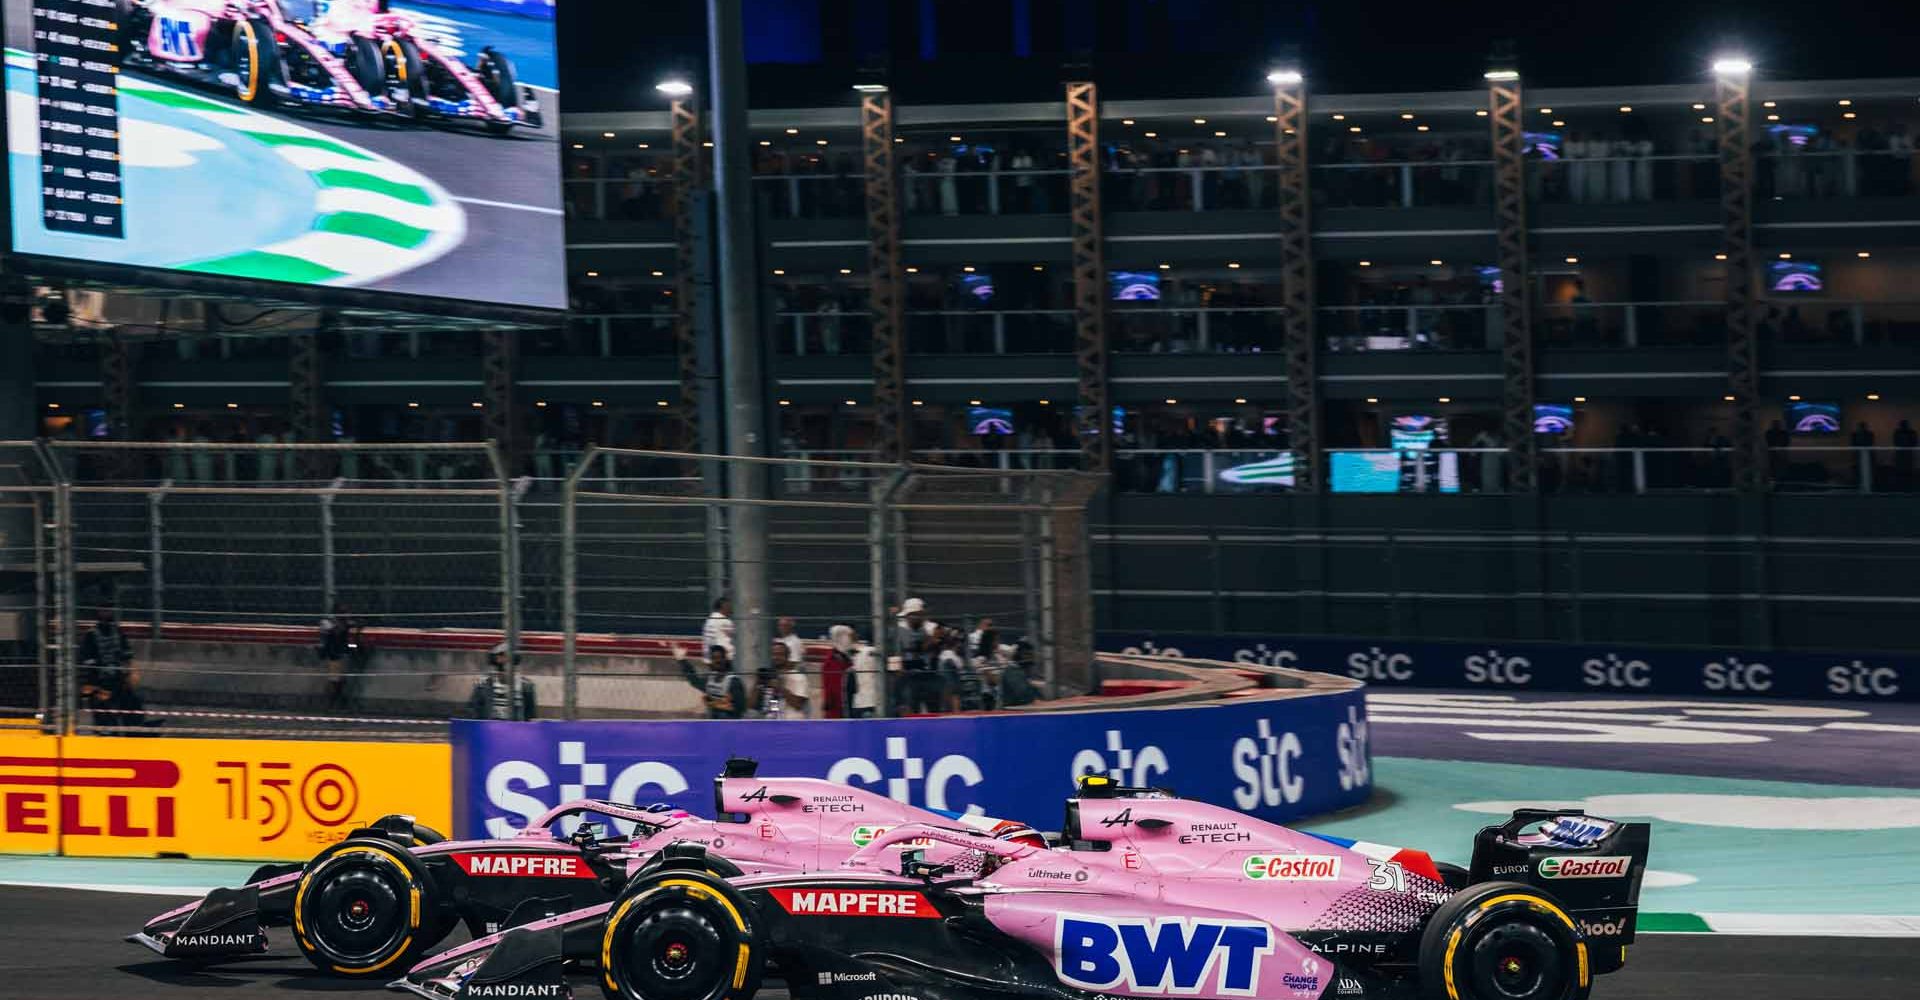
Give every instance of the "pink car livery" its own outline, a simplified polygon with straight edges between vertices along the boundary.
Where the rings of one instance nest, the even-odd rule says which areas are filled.
[[[501,134],[521,126],[538,127],[542,121],[536,92],[519,84],[510,58],[491,48],[482,48],[470,66],[420,30],[409,16],[389,11],[387,0],[314,0],[303,5],[281,0],[120,0],[118,19],[125,67],[228,89],[242,102],[261,107],[312,107],[373,114],[469,121]]]
[[[643,807],[597,800],[569,801],[543,813],[515,837],[451,842],[407,816],[386,816],[324,850],[306,864],[263,866],[240,888],[215,890],[199,901],[161,913],[128,939],[170,958],[206,963],[266,955],[268,927],[291,926],[298,950],[324,972],[347,977],[391,976],[419,959],[462,923],[477,937],[611,900],[629,879],[660,871],[693,871],[709,877],[739,877],[834,867],[897,827],[949,822],[939,814],[822,779],[758,777],[752,760],[736,759],[715,780],[716,819],[706,819],[666,806]],[[997,835],[1042,844],[1038,834],[1020,824],[976,820]],[[632,828],[629,835],[608,837],[588,819],[598,817]]]
[[[1581,1000],[1597,975],[1620,968],[1630,943],[1649,841],[1646,824],[1621,824],[1568,811],[1522,811],[1477,835],[1471,869],[1436,864],[1423,852],[1318,837],[1250,818],[1233,810],[1089,777],[1069,806],[1059,848],[934,825],[896,827],[870,842],[835,870],[721,878],[694,871],[649,873],[631,880],[611,904],[530,924],[423,962],[395,986],[438,1000],[571,995],[562,960],[596,964],[600,989],[612,1000],[750,1000],[770,974],[801,1000],[969,1000],[1013,996],[1075,1000],[1182,997],[1201,1000],[1423,997],[1444,1000]]]

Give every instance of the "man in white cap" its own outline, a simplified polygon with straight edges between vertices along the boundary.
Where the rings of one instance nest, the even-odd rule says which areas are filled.
[[[937,712],[941,710],[942,696],[939,677],[936,671],[934,640],[936,626],[926,620],[924,600],[909,597],[902,603],[897,626],[895,643],[903,676],[901,703],[895,706],[896,714]]]

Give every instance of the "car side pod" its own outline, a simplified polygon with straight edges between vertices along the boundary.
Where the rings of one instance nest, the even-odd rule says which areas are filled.
[[[260,918],[260,892],[256,885],[247,885],[239,889],[213,889],[175,931],[152,934],[145,931],[128,936],[128,941],[144,945],[165,957],[175,959],[226,959],[264,954],[267,950],[267,937]]]

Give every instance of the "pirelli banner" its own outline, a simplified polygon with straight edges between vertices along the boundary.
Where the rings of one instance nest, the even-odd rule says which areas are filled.
[[[411,813],[425,824],[444,831],[451,825],[450,748],[443,744],[421,744],[51,736],[0,731],[0,853],[40,853],[95,857],[151,857],[161,855],[243,860],[304,860],[359,825],[389,813]]]

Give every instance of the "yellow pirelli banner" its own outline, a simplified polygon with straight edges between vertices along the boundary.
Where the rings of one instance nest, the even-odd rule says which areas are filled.
[[[161,855],[254,860],[304,860],[357,827],[389,813],[411,813],[422,823],[443,831],[451,827],[450,746],[438,744],[49,736],[0,730],[0,852],[103,857],[149,857]]]

